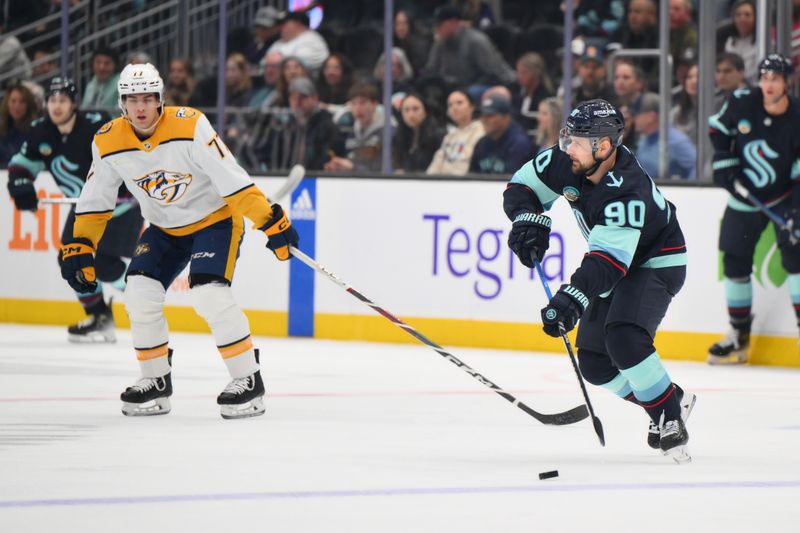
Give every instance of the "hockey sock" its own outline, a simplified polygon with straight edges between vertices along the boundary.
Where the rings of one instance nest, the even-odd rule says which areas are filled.
[[[788,279],[788,283],[791,297],[799,326],[800,324],[800,274],[789,274]]]
[[[658,424],[660,420],[661,412],[665,413],[665,420],[670,420],[680,417],[680,406],[675,393],[676,389],[664,367],[657,352],[653,352],[651,355],[633,367],[621,370],[621,374],[629,381],[634,396],[638,403],[643,406],[653,421]]]
[[[618,396],[624,399],[629,400],[628,396],[631,396],[633,392],[630,383],[622,374],[618,374],[615,378],[601,386]]]
[[[108,311],[108,308],[103,297],[102,285],[101,281],[97,281],[97,288],[91,293],[76,293],[77,296],[87,315],[91,315],[102,314]]]
[[[134,275],[129,277],[125,293],[125,304],[130,320],[132,339],[143,377],[161,377],[170,371],[170,366],[168,360],[168,333],[166,320],[163,313],[163,308],[165,297],[165,290],[159,281],[140,275]]]
[[[191,294],[195,310],[205,319],[212,331],[216,344],[232,378],[243,378],[255,373],[259,368],[250,334],[249,325],[246,317],[234,300],[230,286],[220,283],[208,283],[192,287]]]
[[[639,401],[639,403],[646,411],[655,424],[660,424],[662,413],[664,414],[664,420],[674,420],[680,418],[680,405],[677,392],[674,385],[670,384],[668,388],[658,396],[647,402]]]
[[[752,294],[752,285],[749,277],[735,279],[724,277],[724,284],[730,320],[731,325],[736,329],[745,332],[749,332],[751,320]]]

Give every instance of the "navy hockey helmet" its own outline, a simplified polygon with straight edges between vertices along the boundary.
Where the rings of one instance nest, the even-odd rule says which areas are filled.
[[[774,72],[782,74],[787,82],[788,83],[794,70],[792,62],[787,58],[781,54],[775,53],[771,53],[761,60],[758,66],[759,78],[766,72]]]
[[[56,77],[51,80],[47,93],[48,100],[52,95],[62,94],[70,98],[73,103],[77,103],[78,92],[76,84],[72,79],[65,77]]]
[[[566,151],[570,143],[570,137],[586,137],[592,139],[593,155],[596,150],[599,140],[605,137],[609,137],[614,148],[618,147],[621,143],[625,127],[624,117],[619,110],[607,101],[600,99],[595,99],[581,103],[573,109],[567,118],[565,126],[560,132],[559,145],[562,151]]]

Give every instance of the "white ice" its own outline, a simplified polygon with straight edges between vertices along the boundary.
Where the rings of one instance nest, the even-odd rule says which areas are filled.
[[[681,467],[646,447],[646,414],[594,386],[588,392],[604,425],[607,447],[601,448],[588,420],[566,427],[543,426],[425,346],[259,338],[267,396],[265,417],[232,421],[221,420],[215,398],[229,380],[209,335],[173,334],[174,359],[172,413],[162,417],[125,418],[120,412],[119,393],[139,376],[127,331],[120,331],[117,345],[69,345],[64,328],[0,325],[0,533],[34,532],[249,531],[290,532],[589,532],[800,531],[800,371],[755,367],[721,368],[694,363],[666,362],[673,379],[699,396],[689,426],[693,463]],[[451,352],[541,413],[562,411],[582,403],[577,381],[567,357],[519,352],[453,348]],[[558,469],[559,478],[540,481],[537,473]]]

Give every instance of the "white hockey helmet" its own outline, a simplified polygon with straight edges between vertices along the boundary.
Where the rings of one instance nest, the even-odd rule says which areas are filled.
[[[163,108],[163,96],[164,84],[157,69],[150,63],[144,64],[129,64],[125,66],[120,75],[118,83],[118,104],[124,116],[127,114],[124,105],[124,97],[128,95],[139,94],[156,93]]]

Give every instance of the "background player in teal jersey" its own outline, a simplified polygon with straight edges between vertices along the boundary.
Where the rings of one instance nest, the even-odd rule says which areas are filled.
[[[90,172],[92,162],[91,143],[96,132],[109,118],[106,114],[78,110],[78,88],[70,78],[55,77],[50,83],[47,94],[47,115],[33,123],[25,142],[18,153],[13,156],[8,165],[8,189],[17,209],[34,211],[38,210],[38,199],[34,181],[41,171],[48,170],[64,195],[69,198],[78,197]],[[100,243],[97,252],[96,263],[98,280],[122,290],[128,261],[132,256],[143,222],[138,204],[126,190],[121,189],[114,212],[104,239]],[[114,342],[116,338],[111,307],[104,300],[102,283],[98,283],[92,291],[75,293],[87,314],[87,319],[68,327],[68,339],[72,342]],[[61,242],[71,241],[75,214],[73,205],[62,231]]]
[[[787,92],[793,69],[791,61],[780,54],[770,54],[759,63],[759,87],[736,90],[716,115],[709,118],[709,134],[714,149],[713,168],[714,182],[731,192],[723,218],[718,247],[723,253],[724,282],[730,322],[733,331],[709,349],[708,363],[713,364],[739,364],[747,362],[752,316],[752,291],[751,276],[756,245],[770,219],[734,190],[734,183],[738,182],[770,209],[789,221],[795,230],[800,223],[800,102]],[[789,274],[788,283],[797,319],[800,326],[800,245],[793,243],[789,232],[776,226],[777,241],[783,267]]]
[[[585,379],[643,407],[650,417],[648,444],[682,463],[691,460],[687,447],[689,436],[684,423],[696,399],[672,382],[653,344],[656,331],[673,297],[683,285],[686,273],[686,247],[673,205],[667,201],[630,151],[621,145],[625,122],[621,113],[605,100],[592,100],[580,104],[571,112],[561,133],[559,145],[543,151],[514,174],[504,194],[504,210],[513,223],[508,244],[525,266],[533,267],[533,259],[541,261],[548,246],[551,221],[544,213],[561,196],[567,198],[590,248],[568,284],[563,285],[542,311],[544,332],[558,338],[560,322],[568,332],[580,321],[577,342],[580,370]]]

